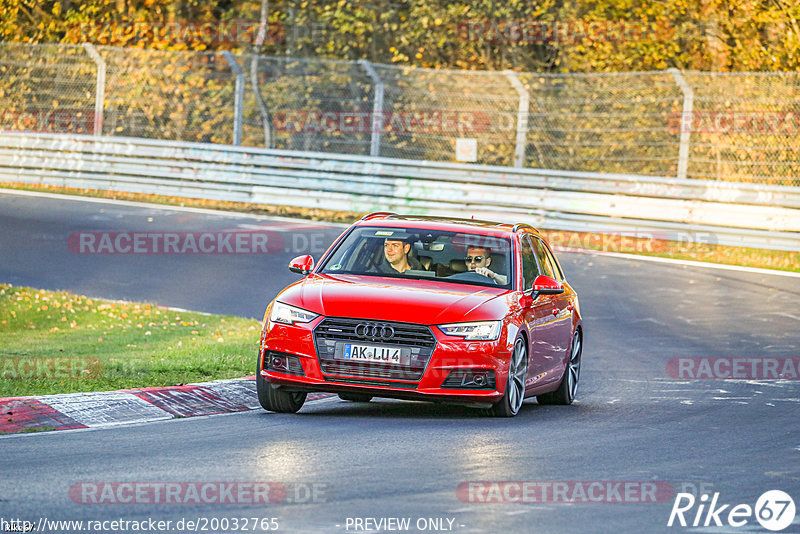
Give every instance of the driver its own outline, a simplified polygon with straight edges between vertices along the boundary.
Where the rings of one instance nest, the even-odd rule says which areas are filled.
[[[406,241],[387,238],[384,242],[384,255],[390,266],[396,272],[402,273],[412,268],[408,260],[407,256],[412,246]]]
[[[464,259],[468,270],[487,277],[491,279],[496,283],[500,285],[507,285],[507,276],[498,274],[489,269],[491,262],[491,253],[490,249],[482,247],[476,247],[470,246],[467,251],[467,255]]]

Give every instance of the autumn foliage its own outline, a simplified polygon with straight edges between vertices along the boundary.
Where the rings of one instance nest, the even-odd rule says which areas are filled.
[[[767,2],[706,0],[557,2],[412,0],[404,2],[377,0],[369,2],[271,1],[262,46],[255,47],[262,1],[89,0],[85,2],[67,1],[0,0],[0,129],[93,133],[96,66],[80,44],[92,42],[107,65],[102,134],[215,143],[233,143],[234,73],[221,51],[230,51],[246,75],[242,145],[369,155],[375,124],[381,129],[379,156],[453,162],[457,137],[475,138],[479,147],[477,163],[510,166],[515,162],[520,96],[505,70],[513,70],[529,96],[524,167],[676,176],[683,129],[691,128],[687,177],[797,186],[800,128],[800,5],[783,0]],[[385,86],[382,112],[374,114],[375,83],[358,60],[369,60]],[[684,119],[684,94],[671,69],[679,69],[694,95],[693,115]],[[443,127],[441,117],[458,116],[457,127]]]
[[[616,0],[566,2],[551,0],[531,3],[520,0],[457,2],[446,0],[373,0],[369,2],[273,0],[269,2],[269,25],[260,54],[343,59],[367,59],[374,62],[438,68],[571,72],[608,72],[677,69],[712,71],[786,71],[800,68],[800,4],[787,0],[760,1],[748,0],[674,0],[669,2]],[[253,42],[260,15],[261,1],[90,0],[72,1],[0,0],[0,40],[24,42],[78,42],[89,39],[96,44],[175,50],[244,50]]]

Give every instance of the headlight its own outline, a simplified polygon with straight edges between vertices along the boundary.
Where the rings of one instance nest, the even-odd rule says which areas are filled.
[[[473,322],[467,323],[456,323],[437,326],[446,335],[462,337],[466,340],[493,340],[497,339],[501,330],[502,323],[499,319],[498,321]]]
[[[312,321],[319,315],[296,307],[287,305],[276,301],[273,303],[269,319],[271,322],[287,324],[306,323]]]

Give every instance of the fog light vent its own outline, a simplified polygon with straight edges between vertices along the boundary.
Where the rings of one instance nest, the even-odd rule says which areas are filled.
[[[305,376],[303,369],[298,356],[274,351],[267,351],[264,358],[264,368],[269,371],[302,376]]]
[[[444,389],[485,389],[492,390],[496,389],[496,382],[494,370],[488,369],[460,369],[451,371],[441,386]]]

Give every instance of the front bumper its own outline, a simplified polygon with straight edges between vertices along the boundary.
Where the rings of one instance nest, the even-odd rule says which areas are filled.
[[[364,371],[354,372],[330,365],[330,360],[321,359],[318,354],[319,338],[315,344],[315,330],[326,318],[320,317],[309,323],[290,325],[269,323],[265,332],[259,357],[259,370],[261,377],[270,383],[291,389],[316,392],[349,393],[355,392],[381,397],[466,403],[490,404],[498,401],[504,393],[512,347],[507,344],[507,324],[503,329],[498,339],[493,341],[468,341],[444,334],[435,326],[428,328],[435,343],[425,363],[420,367],[420,360],[416,360],[415,369],[375,365]],[[296,356],[302,368],[302,376],[296,372],[292,374],[265,368],[263,360],[264,354],[279,353]],[[451,371],[466,371],[467,377],[477,375],[491,376],[492,382],[477,385],[469,380],[462,380],[464,372],[451,376]]]

